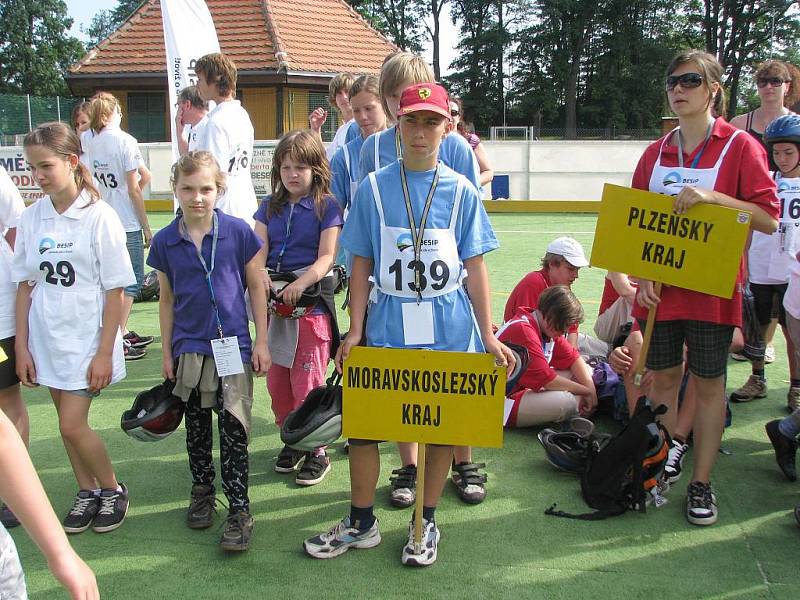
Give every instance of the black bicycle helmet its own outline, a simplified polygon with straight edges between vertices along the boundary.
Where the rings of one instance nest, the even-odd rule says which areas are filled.
[[[325,386],[320,386],[312,390],[300,406],[288,415],[281,428],[281,439],[283,443],[292,448],[302,451],[311,451],[317,448],[331,444],[341,436],[342,430],[342,396],[341,377],[340,373],[334,373],[327,381]]]
[[[166,437],[176,430],[182,421],[185,405],[181,398],[172,394],[174,383],[166,379],[164,382],[140,393],[136,397],[132,407],[121,415],[121,427],[125,433],[137,440],[147,442],[158,441]]]
[[[135,299],[136,302],[143,302],[158,299],[160,291],[158,276],[156,270],[150,270],[145,275],[138,295]]]
[[[520,379],[527,369],[529,361],[529,357],[527,349],[523,346],[514,343],[504,342],[516,359],[516,363],[514,369],[507,373],[506,388],[506,395],[511,394],[517,386]]]

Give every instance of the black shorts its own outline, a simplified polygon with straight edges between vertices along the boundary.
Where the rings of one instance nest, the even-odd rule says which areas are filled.
[[[16,385],[20,381],[16,373],[15,348],[14,350],[15,338],[13,335],[12,337],[0,340],[0,346],[7,357],[0,365],[0,389],[4,389]]]
[[[754,298],[755,308],[759,324],[763,326],[768,325],[773,316],[777,317],[779,323],[782,327],[786,325],[786,314],[783,305],[783,300],[788,284],[759,284],[750,282],[749,285]]]
[[[683,364],[684,343],[687,349],[686,360],[689,371],[700,378],[711,379],[724,375],[726,371],[728,353],[734,330],[733,326],[693,320],[674,320],[655,322],[646,363],[646,368],[656,371],[668,369]],[[646,320],[638,320],[643,333],[646,327]]]

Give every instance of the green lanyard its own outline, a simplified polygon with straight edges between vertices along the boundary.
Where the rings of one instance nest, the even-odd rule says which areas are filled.
[[[426,199],[421,218],[419,228],[415,228],[415,220],[413,212],[404,164],[401,158],[400,162],[400,170],[402,189],[406,206],[414,252],[414,289],[417,295],[417,303],[419,304],[422,298],[421,279],[422,266],[421,259],[421,247],[424,235],[424,231],[432,201],[439,181],[439,164],[437,164],[433,180]]]

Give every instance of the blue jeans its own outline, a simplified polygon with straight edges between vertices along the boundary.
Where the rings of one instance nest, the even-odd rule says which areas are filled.
[[[136,283],[124,289],[125,295],[135,298],[139,295],[144,277],[144,242],[142,230],[126,232],[127,239],[126,244],[136,280]]]

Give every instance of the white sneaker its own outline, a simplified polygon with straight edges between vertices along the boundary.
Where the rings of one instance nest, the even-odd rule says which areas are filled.
[[[682,467],[683,461],[689,448],[688,444],[673,440],[672,445],[669,450],[668,458],[664,468],[664,476],[667,482],[671,484],[677,482],[680,478],[682,471]]]
[[[440,533],[434,521],[423,520],[422,535],[422,546],[420,554],[415,552],[414,535],[414,523],[412,519],[409,525],[409,538],[407,543],[402,552],[401,559],[401,564],[409,566],[428,566],[434,563],[437,557],[437,549],[440,538]]]
[[[304,541],[304,549],[306,553],[315,558],[324,559],[333,558],[342,554],[351,548],[372,548],[381,543],[381,537],[378,527],[378,519],[368,530],[363,531],[351,526],[349,515],[326,532],[308,539]]]
[[[774,362],[775,358],[775,349],[773,345],[768,345],[765,350],[764,361],[766,364],[770,364]]]

